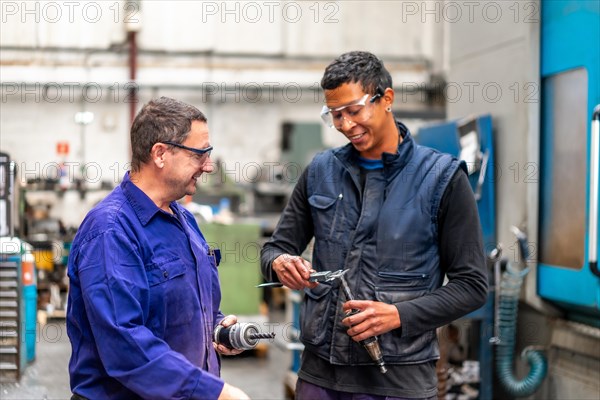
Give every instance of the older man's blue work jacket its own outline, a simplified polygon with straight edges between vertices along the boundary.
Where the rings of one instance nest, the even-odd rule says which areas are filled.
[[[88,214],[75,237],[69,258],[68,269],[70,284],[67,317],[67,331],[72,344],[72,354],[69,366],[72,392],[90,399],[217,399],[225,383],[219,378],[219,361],[212,344],[212,330],[223,317],[219,310],[220,292],[215,259],[191,214],[176,203],[171,204],[173,215],[160,210],[149,197],[131,182],[127,173],[121,185]]]
[[[399,124],[403,140],[395,154],[383,153],[383,174],[367,174],[364,182],[360,182],[360,171],[357,160],[358,153],[349,145],[318,154],[309,166],[307,176],[307,194],[314,226],[313,267],[318,270],[349,269],[346,278],[356,299],[372,299],[401,307],[405,303],[429,293],[442,286],[443,274],[439,261],[437,222],[439,204],[448,184],[460,165],[455,158],[428,148],[416,145],[405,127]],[[320,284],[313,289],[306,289],[301,316],[301,338],[307,349],[334,364],[343,365],[362,365],[373,363],[366,352],[346,333],[347,327],[343,325],[342,303],[347,300],[341,293],[338,282]],[[395,330],[379,336],[380,344],[386,362],[392,364],[413,364],[433,360],[439,357],[434,329],[424,332],[410,332],[410,328],[403,331]]]

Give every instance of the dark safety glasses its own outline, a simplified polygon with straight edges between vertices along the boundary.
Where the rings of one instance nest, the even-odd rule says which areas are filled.
[[[210,157],[210,154],[213,149],[213,145],[208,147],[200,149],[189,147],[175,142],[169,141],[164,141],[160,143],[169,145],[183,149],[193,153],[195,155],[196,155],[199,161],[204,162]]]

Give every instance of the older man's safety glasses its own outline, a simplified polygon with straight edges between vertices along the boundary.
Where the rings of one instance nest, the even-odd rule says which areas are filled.
[[[372,115],[372,111],[369,106],[382,96],[380,93],[371,96],[367,93],[361,98],[353,103],[332,109],[325,106],[322,107],[321,116],[322,120],[331,128],[341,129],[343,124],[344,120],[352,124],[360,124],[366,122]]]
[[[169,141],[164,141],[160,143],[169,145],[186,150],[194,154],[197,160],[203,163],[209,158],[213,147],[211,146],[205,148],[199,149],[186,146],[175,142]]]

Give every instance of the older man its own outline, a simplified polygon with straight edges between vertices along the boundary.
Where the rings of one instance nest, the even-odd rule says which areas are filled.
[[[172,99],[162,97],[145,105],[135,119],[131,129],[132,160],[131,171],[126,174],[122,183],[86,216],[74,240],[68,266],[70,285],[67,319],[67,329],[72,345],[72,354],[69,366],[73,399],[132,399],[141,398],[164,399],[213,399],[248,398],[241,390],[225,383],[219,377],[220,366],[217,353],[232,354],[236,352],[213,344],[212,333],[217,323],[227,326],[236,322],[236,316],[224,317],[219,310],[220,291],[215,253],[209,248],[192,215],[175,201],[195,192],[197,180],[202,173],[211,171],[209,134],[206,118],[197,108]]]

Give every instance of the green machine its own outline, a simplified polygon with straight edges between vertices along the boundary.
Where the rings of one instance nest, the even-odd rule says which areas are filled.
[[[222,295],[221,309],[224,314],[247,315],[256,315],[260,313],[261,291],[255,287],[262,282],[260,267],[261,232],[259,224],[236,223],[229,225],[211,223],[209,224],[201,224],[200,228],[210,246],[221,249],[221,262],[218,269]]]
[[[282,141],[281,145],[282,151],[282,161],[285,163],[295,163],[301,171],[306,167],[317,153],[325,149],[322,139],[321,128],[321,124],[309,123],[291,123],[287,122],[282,125]]]

